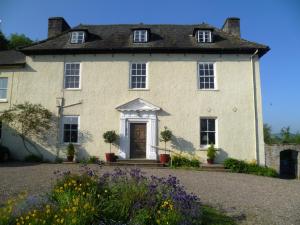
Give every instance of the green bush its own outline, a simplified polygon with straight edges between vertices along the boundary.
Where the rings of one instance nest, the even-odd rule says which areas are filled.
[[[248,163],[242,160],[232,159],[234,158],[229,158],[224,161],[224,165],[226,169],[228,169],[232,172],[243,173],[252,174],[262,176],[274,177],[278,177],[278,173],[274,169],[266,167],[251,163]]]
[[[191,159],[191,160],[185,157],[181,156],[175,156],[173,157],[172,158],[172,166],[175,167],[200,167],[200,161],[196,159]]]
[[[26,162],[43,162],[43,158],[39,156],[31,154],[27,156],[24,158],[25,163]]]
[[[99,162],[99,161],[98,157],[95,156],[91,156],[88,161],[88,163],[94,163],[92,164],[97,163]]]
[[[208,159],[214,160],[215,159],[217,150],[216,149],[213,144],[211,144],[208,149],[207,151],[207,155]]]

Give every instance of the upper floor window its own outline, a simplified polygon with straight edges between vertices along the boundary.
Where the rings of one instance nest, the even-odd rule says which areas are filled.
[[[0,101],[3,100],[1,101],[5,101],[7,100],[7,96],[8,82],[8,78],[6,77],[1,77],[0,80]]]
[[[214,63],[199,63],[198,68],[199,85],[199,89],[214,89],[216,88],[215,79],[215,70]]]
[[[135,89],[139,89],[147,88],[147,68],[146,63],[133,63],[131,64],[130,73],[130,88]]]
[[[78,143],[79,125],[79,116],[63,116],[63,142],[66,143]]]
[[[212,118],[201,118],[200,121],[200,143],[201,145],[205,145],[216,144],[216,119]]]
[[[71,38],[71,43],[76,44],[80,44],[85,42],[85,32],[83,31],[74,31],[73,33],[72,31]]]
[[[64,81],[64,88],[69,89],[79,89],[80,87],[80,63],[65,63]]]
[[[134,42],[137,43],[143,43],[148,42],[148,31],[146,30],[134,30]]]
[[[210,42],[212,42],[212,35],[210,30],[198,30],[197,33],[197,42],[205,43]]]

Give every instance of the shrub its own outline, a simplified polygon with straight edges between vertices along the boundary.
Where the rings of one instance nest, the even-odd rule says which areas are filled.
[[[94,156],[91,156],[88,161],[88,163],[99,163],[99,161],[98,157]]]
[[[110,144],[110,154],[111,152],[111,144],[117,141],[118,137],[118,136],[115,131],[111,130],[113,131],[106,131],[103,135],[104,140],[105,142]]]
[[[171,130],[170,130],[165,126],[163,131],[160,132],[161,139],[159,140],[165,143],[165,155],[167,151],[166,147],[166,143],[171,140],[173,135]]]
[[[175,167],[200,167],[200,161],[196,159],[191,159],[191,160],[185,157],[181,156],[175,156],[173,157],[172,158],[172,166]]]
[[[187,224],[191,225],[201,224],[202,214],[201,206],[199,200],[196,196],[186,193],[183,187],[179,183],[176,177],[160,178],[154,176],[146,177],[139,169],[126,170],[116,169],[111,173],[105,173],[100,177],[96,176],[94,171],[86,168],[84,174],[80,175],[71,174],[68,172],[61,174],[61,178],[54,187],[49,196],[49,201],[30,209],[24,208],[27,210],[16,216],[12,216],[13,208],[8,204],[10,213],[6,213],[2,218],[0,214],[0,224],[30,224],[34,225],[43,224],[62,224],[67,225],[71,224],[84,225],[90,224],[121,225],[135,225],[139,224],[148,225],[156,225],[158,224],[167,225]],[[1,206],[0,211],[7,212],[7,208]]]
[[[216,156],[216,150],[213,144],[211,144],[208,149],[207,151],[207,155],[208,159],[214,160]]]
[[[69,143],[67,147],[67,156],[74,156],[75,154],[75,148],[73,144],[71,143]]]
[[[252,163],[248,163],[242,160],[232,159],[234,158],[229,158],[225,160],[224,163],[225,168],[226,168],[233,172],[241,173],[245,173],[263,176],[274,177],[278,177],[278,173],[274,169],[262,166]]]
[[[33,154],[29,154],[31,155],[27,155],[24,159],[25,162],[43,162],[43,158],[40,156],[38,156]]]

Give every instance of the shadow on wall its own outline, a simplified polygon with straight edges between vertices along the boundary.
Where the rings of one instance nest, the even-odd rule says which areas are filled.
[[[57,126],[58,117],[53,117],[51,123],[51,128],[45,133],[43,133],[36,137],[27,138],[26,143],[31,153],[38,156],[42,155],[44,160],[54,161],[58,158],[66,159],[67,149],[67,144],[62,144],[61,137],[58,145],[57,137],[58,133]],[[21,138],[18,134],[18,131],[7,125],[3,127],[3,136],[2,145],[9,147],[12,158],[16,160],[24,160],[26,156],[31,155],[26,149]],[[88,142],[92,142],[93,138],[89,131],[79,131],[79,137],[80,145],[75,145],[79,159],[85,158],[86,159],[90,157],[84,146]]]
[[[192,142],[188,141],[185,139],[181,137],[173,135],[171,142],[171,147],[176,150],[180,152],[180,154],[182,153],[186,153],[191,155],[194,156],[196,152],[196,148],[194,146]]]
[[[223,162],[227,157],[228,159],[228,154],[224,149],[220,148],[218,148],[217,154],[215,160],[216,163],[223,163]]]

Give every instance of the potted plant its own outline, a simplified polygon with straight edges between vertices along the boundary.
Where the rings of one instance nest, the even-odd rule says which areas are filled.
[[[164,154],[160,154],[160,162],[166,164],[170,161],[170,156],[171,155],[167,154],[166,145],[166,143],[171,140],[173,133],[172,135],[172,131],[171,131],[166,127],[165,126],[163,132],[162,130],[160,134],[161,138],[160,141],[163,141],[165,144],[165,152]]]
[[[70,142],[67,148],[67,159],[69,162],[73,162],[75,153],[75,148],[73,144],[71,143]]]
[[[111,152],[111,144],[115,142],[116,141],[118,136],[117,135],[115,131],[108,131],[104,133],[103,136],[105,142],[110,144],[110,153],[105,153],[106,157],[106,161],[108,162],[112,162],[115,161],[115,154]]]
[[[216,156],[216,151],[217,151],[213,144],[211,144],[208,149],[207,152],[207,160],[208,164],[213,164],[214,162],[214,160]]]

